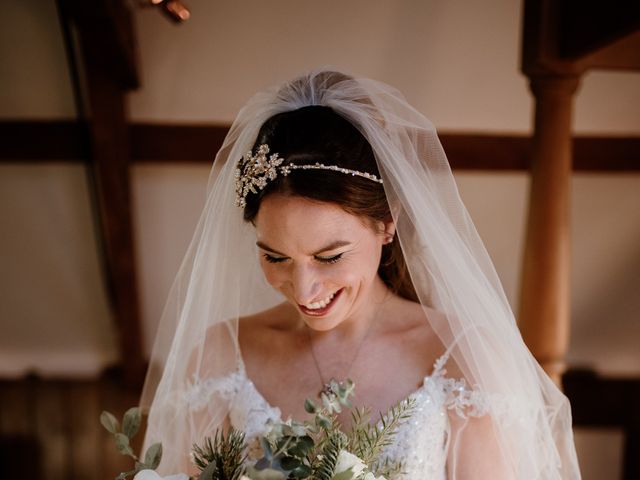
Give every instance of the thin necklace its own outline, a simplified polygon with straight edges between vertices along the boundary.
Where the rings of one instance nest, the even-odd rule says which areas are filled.
[[[313,347],[313,344],[309,327],[306,328],[310,351],[314,362],[314,364],[322,384],[322,388],[317,395],[319,396],[323,394],[330,395],[333,391],[331,384],[338,382],[333,376],[327,383],[321,369]],[[372,329],[373,320],[371,320],[367,328],[367,330],[360,341],[352,358],[346,370],[345,376],[348,376],[362,348]]]

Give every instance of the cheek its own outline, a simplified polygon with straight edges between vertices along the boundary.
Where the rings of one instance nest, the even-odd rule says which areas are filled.
[[[272,264],[264,260],[261,260],[261,265],[265,278],[270,285],[275,288],[279,288],[286,280],[286,276],[284,270],[280,265]]]
[[[346,261],[339,265],[336,265],[327,275],[334,283],[342,286],[359,284],[363,282],[369,282],[377,273],[377,265],[372,263],[370,259],[360,258],[352,261]]]

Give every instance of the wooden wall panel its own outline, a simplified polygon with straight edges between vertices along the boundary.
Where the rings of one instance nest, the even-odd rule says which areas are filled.
[[[94,381],[46,381],[33,378],[13,381],[5,380],[0,382],[0,478],[37,478],[43,480],[112,480],[119,472],[131,469],[133,465],[131,460],[117,453],[111,435],[99,424],[99,416],[102,410],[109,410],[120,418],[126,409],[138,403],[138,392],[123,388],[119,380],[107,377]],[[142,430],[135,439],[136,450],[140,450],[143,434]]]

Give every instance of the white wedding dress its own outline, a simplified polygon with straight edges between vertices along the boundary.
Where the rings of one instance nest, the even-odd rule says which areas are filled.
[[[404,401],[410,398],[415,401],[415,408],[410,418],[399,426],[391,444],[384,449],[383,456],[403,463],[403,474],[397,478],[409,480],[446,480],[447,441],[450,429],[449,415],[458,415],[462,417],[479,416],[486,414],[487,403],[481,392],[469,388],[463,380],[447,378],[445,366],[449,354],[444,354],[435,363],[432,373],[425,377],[423,384]],[[259,437],[264,434],[268,421],[277,422],[282,421],[280,409],[270,405],[247,376],[243,364],[239,371],[223,378],[210,378],[193,383],[186,391],[186,405],[195,413],[204,409],[212,399],[227,401],[231,406],[229,417],[232,426],[244,432],[249,446],[249,459],[256,452]]]

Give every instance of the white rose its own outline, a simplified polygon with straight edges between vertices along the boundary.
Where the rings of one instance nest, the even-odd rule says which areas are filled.
[[[337,474],[344,472],[350,469],[353,474],[353,478],[357,478],[366,468],[366,466],[362,460],[358,457],[344,450],[341,450],[338,456],[335,468],[334,473]]]
[[[363,480],[385,480],[387,479],[383,476],[381,476],[375,477],[375,475],[373,473],[369,472],[363,477]]]
[[[185,474],[178,474],[161,477],[158,473],[153,470],[148,469],[144,469],[139,472],[134,476],[133,480],[189,480],[189,477]]]

